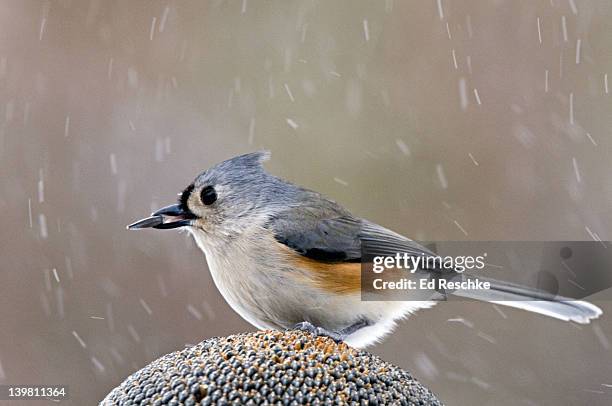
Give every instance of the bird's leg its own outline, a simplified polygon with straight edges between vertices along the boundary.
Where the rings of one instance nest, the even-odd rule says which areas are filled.
[[[371,324],[368,320],[364,319],[361,319],[361,320],[345,328],[340,331],[340,334],[345,338],[350,335],[365,327],[370,326]]]
[[[337,342],[341,342],[345,336],[342,336],[341,334],[329,331],[321,327],[318,327],[307,321],[306,321],[295,324],[294,329],[303,331],[308,332],[315,336],[323,336],[328,337],[332,339]]]
[[[337,342],[342,342],[345,338],[359,330],[372,324],[368,321],[363,319],[347,327],[336,332],[329,331],[321,327],[318,327],[307,321],[299,323],[294,326],[295,329],[305,331],[310,333],[316,336],[325,336],[330,338]]]

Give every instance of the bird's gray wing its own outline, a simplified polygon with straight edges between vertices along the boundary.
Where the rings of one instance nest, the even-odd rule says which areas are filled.
[[[394,256],[398,253],[402,254],[406,253],[411,256],[418,256],[422,255],[435,256],[436,254],[422,245],[408,238],[383,227],[377,224],[365,220],[361,220],[361,227],[359,236],[362,246],[362,250],[368,254],[374,256]]]
[[[342,208],[327,207],[323,210],[301,206],[288,209],[273,217],[267,225],[272,231],[277,241],[284,244],[303,256],[313,259],[326,262],[360,262],[365,251],[368,256],[393,256],[397,253],[406,253],[410,255],[434,255],[431,251],[415,242],[401,235],[369,221],[354,217]]]

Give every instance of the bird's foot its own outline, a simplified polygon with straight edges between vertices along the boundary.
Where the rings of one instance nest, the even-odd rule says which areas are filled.
[[[308,332],[315,336],[321,336],[328,337],[332,339],[338,343],[342,342],[345,337],[345,335],[334,332],[329,331],[321,327],[318,327],[307,321],[302,322],[298,323],[294,326],[294,329],[303,331]]]

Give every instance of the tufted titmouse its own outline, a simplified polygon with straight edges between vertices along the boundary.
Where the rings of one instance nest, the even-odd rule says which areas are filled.
[[[338,338],[356,347],[364,347],[378,340],[391,331],[397,320],[419,309],[431,307],[436,301],[361,301],[361,269],[362,245],[365,241],[374,253],[407,252],[416,255],[430,252],[413,241],[367,220],[356,217],[339,205],[316,192],[299,187],[267,173],[261,164],[270,157],[268,152],[256,152],[229,159],[203,172],[181,194],[178,203],[158,210],[150,217],[129,225],[129,229],[155,228],[159,229],[186,228],[206,256],[211,274],[218,289],[233,309],[257,328],[284,329],[297,327]],[[587,323],[601,314],[601,309],[587,302],[560,298],[543,299],[529,290],[509,285],[497,285],[484,295],[472,290],[472,298],[516,307],[568,321]],[[510,293],[518,300],[501,302]]]

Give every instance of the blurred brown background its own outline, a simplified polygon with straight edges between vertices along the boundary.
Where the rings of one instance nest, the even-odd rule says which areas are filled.
[[[73,398],[65,404],[93,405],[130,373],[163,354],[208,337],[253,330],[230,309],[214,287],[201,254],[187,235],[174,232],[127,232],[124,225],[169,202],[202,169],[237,154],[263,148],[272,150],[271,172],[324,193],[361,215],[414,238],[432,240],[571,240],[612,239],[612,93],[612,3],[604,0],[477,1],[234,1],[4,0],[0,5],[0,276],[0,383],[68,384]],[[409,370],[449,405],[494,405],[612,404],[612,303],[594,297],[606,314],[593,325],[577,326],[508,309],[501,314],[489,305],[460,302],[445,303],[405,321],[393,336],[372,351]]]

